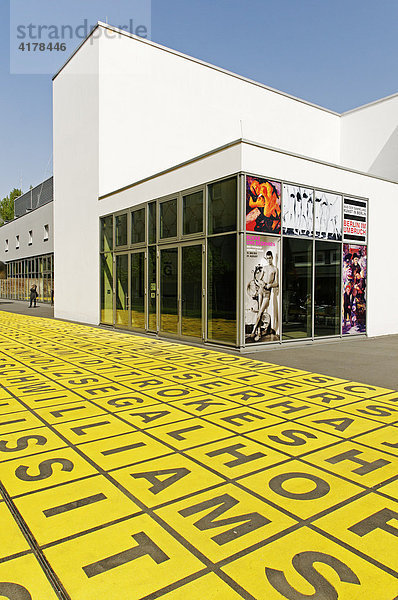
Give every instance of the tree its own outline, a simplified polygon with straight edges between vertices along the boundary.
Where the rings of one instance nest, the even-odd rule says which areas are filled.
[[[0,202],[0,226],[4,225],[4,222],[12,220],[14,217],[14,200],[22,194],[21,189],[14,188],[9,195],[3,198]]]

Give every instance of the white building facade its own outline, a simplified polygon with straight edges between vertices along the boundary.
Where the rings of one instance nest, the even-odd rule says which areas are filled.
[[[36,284],[39,295],[39,301],[51,303],[54,288],[53,265],[53,178],[51,177],[15,199],[14,204],[14,219],[0,227],[0,262],[2,266],[0,278],[0,298],[22,300],[29,299],[31,285]]]
[[[56,282],[55,317],[139,331],[172,338],[228,345],[247,350],[290,341],[398,333],[398,316],[392,307],[398,299],[398,286],[393,267],[394,231],[398,220],[397,95],[341,115],[313,105],[101,23],[54,78],[54,253]]]

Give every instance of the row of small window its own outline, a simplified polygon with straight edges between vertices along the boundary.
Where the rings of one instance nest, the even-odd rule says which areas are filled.
[[[48,241],[49,237],[49,227],[47,223],[44,227],[43,241]],[[33,230],[29,230],[28,233],[28,246],[33,244]],[[15,248],[18,249],[20,248],[20,235],[16,235],[15,238]],[[5,252],[8,252],[9,248],[9,241],[7,238],[5,241]]]
[[[38,277],[44,274],[49,276],[53,274],[53,255],[47,255],[11,262],[7,264],[7,277]]]
[[[205,188],[196,191],[176,194],[176,196],[168,199],[149,202],[145,207],[134,209],[114,216],[110,215],[101,219],[101,251],[110,251],[115,247],[146,243],[152,244],[162,240],[177,239],[187,236],[204,235],[206,227],[206,211]],[[237,178],[233,177],[207,185],[207,231],[209,235],[235,231],[237,227]]]

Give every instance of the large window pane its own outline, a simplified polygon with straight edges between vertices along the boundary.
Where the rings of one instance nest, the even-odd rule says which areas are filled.
[[[314,335],[319,336],[338,335],[340,332],[340,309],[341,287],[341,244],[330,242],[317,242],[315,246],[315,290],[314,309],[315,313],[314,324]]]
[[[160,308],[161,330],[165,332],[174,333],[178,333],[178,301],[177,297],[178,289],[178,248],[172,248],[166,249],[160,251]]]
[[[128,309],[128,255],[126,254],[116,256],[116,324],[127,326],[129,322]]]
[[[127,214],[122,214],[124,215],[119,215],[115,217],[115,224],[116,242],[116,246],[123,246],[127,245]]]
[[[167,201],[160,203],[160,238],[166,238],[175,237],[177,234],[177,199]]]
[[[113,261],[112,254],[108,253],[101,256],[101,323],[113,324]]]
[[[283,339],[292,339],[312,337],[312,241],[308,240],[288,238],[284,238],[283,243],[283,293],[282,297],[283,309],[283,322],[282,327],[283,335]]]
[[[151,202],[148,206],[148,243],[155,243],[156,241],[156,202]]]
[[[235,177],[224,181],[217,182],[208,186],[208,224],[209,234],[213,234],[236,230],[237,196],[237,181]]]
[[[138,243],[145,242],[145,208],[133,211],[131,215],[131,243],[133,244]]]
[[[145,281],[144,266],[145,262],[144,257],[144,252],[140,252],[132,254],[130,259],[131,263],[131,323],[132,327],[145,329]]]
[[[183,234],[186,235],[197,233],[203,231],[203,191],[199,191],[183,197]]]
[[[208,329],[208,338],[221,341],[236,343],[236,235],[208,238],[208,321],[207,325]]]
[[[151,331],[157,331],[156,308],[157,293],[156,272],[156,247],[151,245],[148,249],[148,329]]]
[[[202,335],[202,244],[182,247],[181,272],[181,334],[188,335],[200,338]]]

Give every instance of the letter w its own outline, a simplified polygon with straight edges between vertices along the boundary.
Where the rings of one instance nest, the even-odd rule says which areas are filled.
[[[201,531],[214,528],[241,523],[241,524],[229,530],[211,537],[218,545],[222,545],[259,528],[270,523],[270,520],[256,512],[220,519],[217,518],[228,511],[240,502],[226,493],[217,497],[186,508],[179,512],[184,518],[211,508],[216,506],[216,508],[193,524]]]

